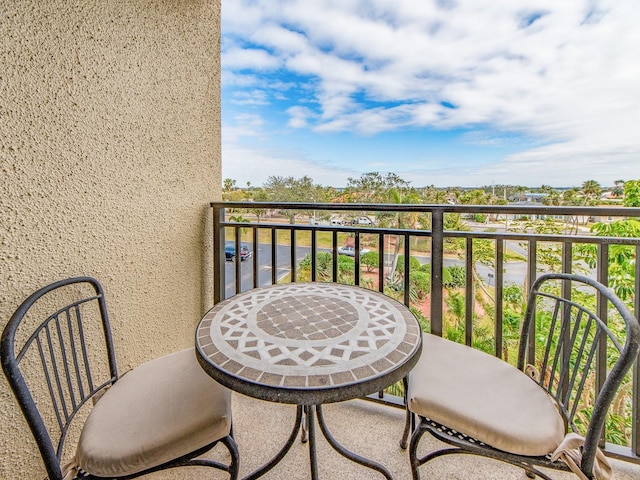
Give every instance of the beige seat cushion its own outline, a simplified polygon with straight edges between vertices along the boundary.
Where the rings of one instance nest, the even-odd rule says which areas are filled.
[[[552,400],[545,391],[518,369],[495,357],[463,345],[428,334],[424,334],[421,358],[409,375],[408,404],[411,411],[468,435],[496,448],[516,454],[536,456],[552,453],[563,440],[565,433],[564,423]]]
[[[189,453],[229,434],[231,425],[231,392],[210,378],[199,365],[192,348],[152,360],[130,371],[114,384],[96,404],[84,426],[76,453],[76,460],[79,467],[94,475],[107,477],[133,474]]]

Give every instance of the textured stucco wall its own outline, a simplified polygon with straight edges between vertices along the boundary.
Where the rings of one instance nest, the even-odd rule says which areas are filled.
[[[4,326],[10,314],[31,291],[54,280],[73,275],[91,275],[101,280],[107,292],[120,369],[126,369],[147,359],[192,344],[193,330],[201,315],[210,276],[204,272],[208,202],[220,198],[220,78],[219,71],[220,1],[212,0],[116,1],[108,0],[4,0],[0,6],[0,327]],[[3,376],[0,380],[0,478],[44,478],[37,454]]]

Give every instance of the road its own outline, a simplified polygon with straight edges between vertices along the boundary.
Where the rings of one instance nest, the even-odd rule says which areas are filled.
[[[258,270],[259,286],[266,286],[271,284],[271,244],[259,244],[257,255],[259,263]],[[514,283],[520,285],[524,284],[527,266],[526,262],[509,262],[504,265],[504,284]],[[289,247],[285,245],[278,245],[276,254],[278,279],[289,273],[291,269]],[[253,258],[241,262],[241,292],[253,289],[252,273],[253,269]],[[225,262],[225,271],[226,285],[225,294],[227,298],[235,294],[235,262]],[[478,263],[477,268],[478,273],[487,285],[495,286],[495,274],[494,269]],[[310,247],[296,247],[296,259],[298,263],[310,252]],[[444,257],[444,267],[455,265],[464,266],[464,261],[456,258]],[[414,256],[422,265],[431,261],[429,256]],[[327,249],[319,249],[319,251],[331,251]]]
[[[271,269],[272,261],[270,244],[259,244],[257,253],[259,263],[258,268],[258,286],[264,286],[271,285]],[[290,254],[290,250],[289,246],[283,245],[278,245],[276,253],[277,269],[277,277],[278,279],[291,272]],[[241,262],[241,292],[249,290],[253,287],[253,257]],[[229,261],[225,263],[225,278],[226,280],[225,299],[235,294],[235,262]],[[299,263],[310,251],[310,247],[296,247],[296,259]],[[321,251],[330,251],[323,249],[318,249]],[[255,250],[252,255],[256,255]]]
[[[523,285],[526,274],[527,266],[526,262],[510,262],[504,264],[503,280],[505,285],[510,283],[514,283],[519,285]],[[494,268],[478,263],[477,262],[476,267],[479,275],[487,285],[494,286],[495,284],[495,273]],[[446,267],[455,265],[465,267],[465,261],[460,259],[445,257],[443,261],[445,267]],[[430,262],[430,256],[413,256],[419,260],[422,265]]]

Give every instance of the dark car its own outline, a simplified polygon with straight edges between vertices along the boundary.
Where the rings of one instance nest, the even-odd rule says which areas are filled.
[[[225,243],[225,257],[226,261],[233,261],[236,255],[236,248],[234,242]],[[251,256],[252,253],[246,245],[241,245],[240,252],[240,257],[241,261],[243,261]]]

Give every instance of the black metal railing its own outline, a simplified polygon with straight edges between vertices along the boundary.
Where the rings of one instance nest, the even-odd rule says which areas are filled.
[[[526,292],[540,273],[550,271],[586,274],[605,284],[624,289],[634,315],[640,315],[640,249],[640,238],[618,234],[599,236],[591,233],[587,227],[598,221],[608,223],[628,219],[640,219],[640,208],[603,207],[494,206],[391,204],[349,204],[212,202],[213,232],[214,303],[242,291],[271,284],[298,281],[303,271],[309,281],[346,281],[340,276],[344,269],[337,250],[347,241],[356,253],[365,248],[377,252],[374,265],[367,259],[368,272],[362,272],[365,257],[355,253],[348,281],[394,295],[424,317],[426,327],[431,333],[442,336],[446,329],[445,293],[449,280],[444,277],[445,270],[453,265],[463,272],[464,312],[457,325],[464,332],[459,341],[473,346],[475,337],[476,293],[478,288],[493,299],[491,316],[493,321],[492,353],[502,359],[508,354],[510,338],[505,338],[506,297],[514,283]],[[632,375],[631,412],[631,446],[623,447],[607,444],[608,453],[625,459],[640,460],[640,370],[636,362]],[[414,256],[429,275],[429,294],[420,311],[410,280],[418,265],[410,259]],[[253,254],[241,262],[235,254],[246,244]],[[233,255],[234,262],[225,261],[225,246]],[[602,318],[608,317],[604,303],[598,306]],[[399,270],[393,269],[399,253],[403,261]],[[323,264],[318,256],[323,251],[330,265]],[[368,219],[361,223],[358,218]]]

